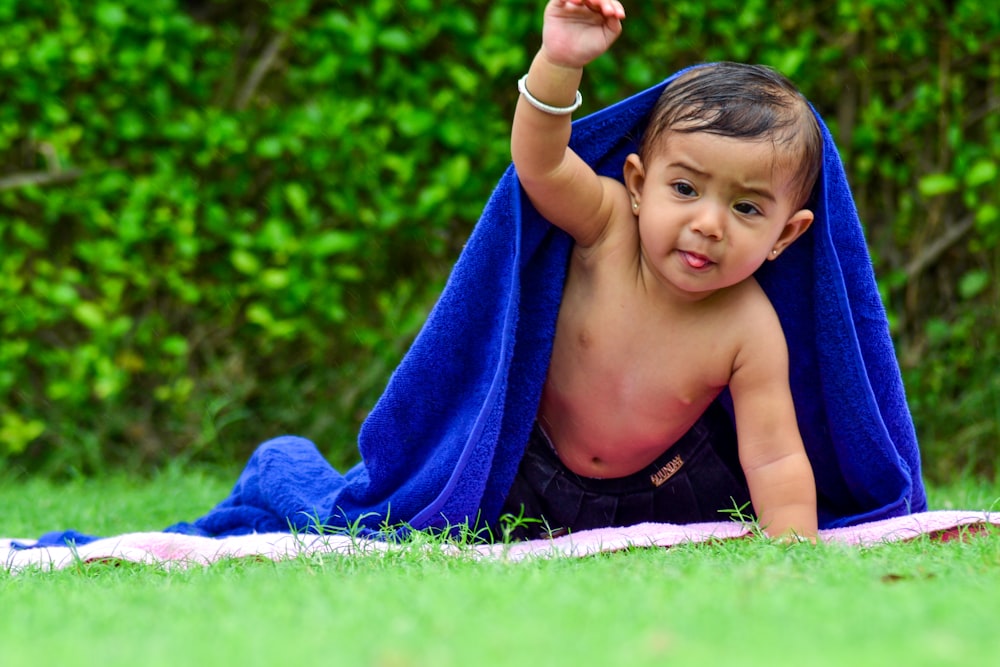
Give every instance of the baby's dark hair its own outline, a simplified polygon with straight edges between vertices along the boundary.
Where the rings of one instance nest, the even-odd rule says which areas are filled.
[[[727,137],[754,140],[770,139],[776,147],[791,147],[795,166],[795,184],[799,207],[807,204],[820,170],[822,157],[822,139],[817,121],[806,99],[785,76],[766,66],[722,62],[693,68],[679,77],[665,88],[652,113],[640,146],[640,156],[645,163],[659,142],[671,132],[707,132]]]

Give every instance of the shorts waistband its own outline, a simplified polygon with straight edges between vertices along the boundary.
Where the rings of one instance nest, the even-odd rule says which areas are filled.
[[[528,445],[529,454],[547,459],[583,490],[601,494],[613,494],[630,493],[656,488],[666,483],[687,464],[695,461],[707,443],[711,447],[712,430],[703,417],[677,441],[647,466],[627,476],[610,478],[596,478],[579,475],[568,469],[559,457],[552,442],[538,422],[534,423]]]

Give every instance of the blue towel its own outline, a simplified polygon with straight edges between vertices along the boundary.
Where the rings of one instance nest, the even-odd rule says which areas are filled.
[[[266,441],[255,451],[228,498],[195,522],[177,524],[167,530],[220,537],[257,531],[312,530],[324,525],[376,531],[382,524],[442,529],[462,524],[493,525],[515,474],[533,422],[547,370],[572,239],[542,218],[527,201],[511,166],[501,178],[435,306],[358,434],[362,462],[343,474],[333,469],[309,440],[288,436]],[[814,195],[814,225],[774,262],[767,262],[756,276],[776,308],[788,341],[792,389],[800,428],[817,480],[820,528],[831,528],[927,510],[917,442],[865,239],[835,143],[821,118],[825,160]],[[650,110],[669,80],[574,123],[570,146],[599,173],[620,179],[625,156],[634,151]]]

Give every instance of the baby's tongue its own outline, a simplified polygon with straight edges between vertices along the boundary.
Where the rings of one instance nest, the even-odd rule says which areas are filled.
[[[690,265],[695,268],[701,268],[705,266],[708,262],[706,258],[696,255],[690,253],[686,253],[686,257],[689,264]]]

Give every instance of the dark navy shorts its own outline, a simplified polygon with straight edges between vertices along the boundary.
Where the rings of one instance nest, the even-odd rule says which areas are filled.
[[[729,414],[714,402],[689,431],[654,462],[642,470],[624,477],[599,479],[580,476],[565,467],[539,424],[535,423],[516,476],[501,513],[537,520],[515,527],[511,536],[515,539],[533,539],[593,528],[634,525],[645,521],[680,524],[726,520],[725,511],[744,506],[743,513],[752,517],[746,481],[738,460],[736,436]]]

